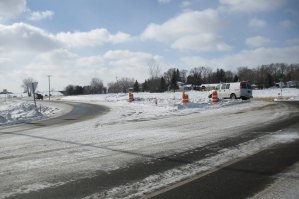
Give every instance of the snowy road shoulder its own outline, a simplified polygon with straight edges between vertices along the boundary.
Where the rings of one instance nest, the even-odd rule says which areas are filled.
[[[299,139],[299,134],[296,132],[277,132],[272,135],[268,135],[246,142],[230,148],[220,150],[217,155],[200,160],[193,163],[182,166],[163,172],[152,175],[138,182],[130,183],[117,187],[111,189],[99,194],[94,194],[84,198],[84,199],[103,198],[124,198],[128,199],[135,198],[140,198],[149,193],[162,188],[167,187],[167,190],[172,189],[168,187],[181,181],[181,185],[185,179],[188,183],[190,178],[198,175],[202,176],[205,172],[210,171],[208,172],[214,171],[231,162],[235,162],[243,158],[247,157],[272,146],[286,143],[290,143],[294,141]],[[144,198],[150,198],[156,195],[155,193]],[[298,194],[298,191],[295,193]]]
[[[0,104],[0,126],[16,124],[24,123],[33,121],[46,119],[60,116],[70,111],[72,107],[66,104],[49,102],[37,102],[37,108],[35,108],[34,102],[26,101],[12,101],[10,102]]]

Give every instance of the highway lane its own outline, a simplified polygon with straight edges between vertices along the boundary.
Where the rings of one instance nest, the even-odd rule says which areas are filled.
[[[281,144],[262,151],[249,157],[222,167],[212,172],[208,172],[176,184],[148,195],[146,198],[161,199],[177,199],[184,198],[188,199],[199,198],[248,198],[253,196],[263,190],[271,184],[278,178],[277,175],[295,164],[299,162],[299,140],[291,143]],[[286,129],[299,132],[299,101],[280,101],[279,103],[285,104],[295,112],[286,120],[267,127],[257,128],[258,131],[266,131],[270,129],[272,131]]]
[[[235,146],[242,143],[249,141],[269,133],[269,130],[274,131],[290,128],[298,129],[299,114],[298,113],[297,104],[291,104],[285,103],[292,111],[288,118],[275,123],[267,124],[251,129],[237,137],[231,137],[187,151],[169,156],[156,158],[149,155],[145,157],[149,161],[134,162],[126,167],[114,170],[108,173],[104,172],[98,172],[96,176],[81,179],[64,184],[60,186],[46,188],[42,190],[34,192],[20,194],[10,198],[81,198],[96,193],[103,193],[105,196],[105,192],[111,188],[120,186],[127,183],[139,181],[151,175],[191,163],[206,158],[212,157],[217,154],[219,150]],[[287,163],[274,170],[275,171],[268,175],[263,175],[265,180],[260,182],[260,184],[255,182],[253,177],[252,184],[257,184],[257,188],[249,189],[251,194],[260,190],[268,183],[272,176],[291,165],[296,161],[298,156],[297,153],[293,153],[294,155],[290,160],[282,161]],[[227,168],[225,171],[229,172],[246,170],[253,171],[258,168],[254,167],[250,168],[241,168],[245,165],[250,165],[254,158],[249,157],[249,159],[245,159],[246,163],[238,162],[241,166],[236,169]],[[207,175],[208,180],[216,181],[214,180],[223,177],[224,186],[230,186],[232,191],[235,185],[232,183],[224,183],[228,180],[227,178],[234,176],[234,173],[220,175],[217,177],[217,172],[215,171],[216,178],[210,178],[211,175]],[[283,150],[281,154],[292,153],[289,151],[297,151],[296,144],[292,147],[284,146],[281,148],[286,148],[285,153]],[[156,197],[165,196],[163,191],[156,195],[150,195],[150,197]],[[198,198],[196,194],[196,188],[189,195]],[[268,154],[277,153],[272,149],[268,149],[271,151],[261,153]],[[217,194],[221,195],[223,190],[230,190],[223,187]],[[184,195],[179,195],[177,192],[173,192],[181,197],[177,198],[185,198],[186,191]],[[207,198],[209,198],[209,192],[205,192]],[[260,158],[256,158],[259,160],[263,160],[263,154]],[[278,157],[289,157],[285,155],[279,155]],[[167,195],[163,198],[169,198]],[[238,183],[238,181],[230,181]]]
[[[262,151],[254,155],[210,173],[206,174],[194,179],[190,182],[184,183],[180,183],[179,186],[174,185],[166,190],[162,190],[146,198],[161,199],[182,199],[180,198],[188,199],[203,198],[201,199],[210,198],[229,198],[231,199],[248,198],[253,196],[260,191],[264,189],[277,179],[276,175],[287,169],[294,164],[299,161],[299,140],[291,143],[278,145]]]

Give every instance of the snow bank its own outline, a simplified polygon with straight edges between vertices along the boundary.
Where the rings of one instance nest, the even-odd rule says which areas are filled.
[[[59,111],[59,109],[57,108],[40,105],[38,106],[38,110],[35,109],[35,105],[33,103],[27,102],[17,102],[19,103],[2,104],[0,107],[0,125],[9,124],[14,124],[23,122],[27,122],[35,120],[39,120],[50,116],[53,115]]]

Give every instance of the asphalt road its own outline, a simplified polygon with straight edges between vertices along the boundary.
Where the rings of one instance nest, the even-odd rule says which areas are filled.
[[[46,188],[42,190],[16,195],[10,198],[82,198],[90,195],[94,193],[103,193],[107,190],[127,183],[139,181],[151,175],[181,166],[216,155],[219,149],[228,148],[262,136],[270,132],[269,130],[273,132],[283,129],[287,129],[292,128],[299,132],[299,112],[298,110],[299,104],[295,103],[284,104],[294,111],[288,116],[290,117],[272,124],[269,124],[255,128],[241,134],[241,136],[228,138],[188,151],[170,156],[156,158],[149,155],[145,157],[149,161],[141,162],[134,162],[124,168],[119,168],[108,173],[104,172],[98,172],[95,176],[74,181],[55,187]],[[148,195],[147,198],[241,198],[245,198],[263,189],[274,180],[275,175],[292,165],[299,160],[299,142],[295,142],[290,144],[284,144],[262,151],[257,154],[219,169],[196,178],[187,183],[180,183]],[[77,119],[72,116],[77,114],[71,114],[58,119],[62,120],[75,122]],[[81,112],[78,110],[73,113]],[[143,154],[134,154],[141,156]],[[49,126],[49,123],[44,124]]]
[[[297,162],[299,162],[299,140],[291,143],[278,145],[262,151],[247,158],[215,170],[214,172],[208,172],[192,179],[189,179],[153,193],[147,196],[146,198],[159,199],[180,199],[211,198],[228,198],[233,199],[246,198],[251,197],[271,184],[276,178],[275,176],[287,169]],[[272,131],[284,129],[285,128],[299,132],[299,102],[283,101],[285,102],[277,102],[282,103],[288,106],[294,110],[294,114],[292,115],[285,121],[280,122],[271,126]],[[256,130],[264,131],[270,128],[266,126]]]
[[[299,141],[288,144],[283,144],[260,152],[243,160],[222,168],[212,173],[205,175],[186,183],[181,183],[177,186],[175,185],[166,190],[162,190],[148,197],[148,198],[159,199],[182,199],[180,198],[191,199],[199,198],[203,199],[207,198],[228,198],[232,199],[247,198],[264,189],[269,185],[274,182],[277,174],[282,172],[289,167],[299,161]]]
[[[53,118],[45,120],[27,123],[27,124],[36,125],[46,126],[57,125],[63,125],[73,123],[90,119],[101,114],[103,114],[109,111],[109,108],[101,105],[92,104],[75,102],[54,102],[54,101],[51,103],[62,103],[72,107],[71,111],[65,114],[58,117]]]
[[[104,106],[93,104],[74,102],[50,101],[52,102],[44,102],[46,103],[62,104],[67,107],[68,111],[64,114],[57,117],[45,119],[43,120],[35,121],[13,125],[3,126],[0,130],[11,133],[16,132],[21,132],[32,129],[57,125],[59,126],[64,125],[71,124],[76,122],[83,121],[90,119],[99,115],[107,113],[109,110],[109,108]]]

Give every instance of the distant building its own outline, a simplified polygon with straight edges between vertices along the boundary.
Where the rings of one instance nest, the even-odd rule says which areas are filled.
[[[182,82],[177,82],[178,88],[179,86],[179,91],[184,91],[182,90],[186,91],[195,90],[200,90],[200,86],[198,86],[190,84],[186,84]]]
[[[202,84],[200,87],[202,91],[208,91],[216,89],[216,86],[220,84],[221,83],[217,83],[215,84]]]
[[[0,94],[14,94],[11,92],[7,91],[7,89],[3,89],[2,93],[1,91]]]
[[[275,87],[279,88],[283,87],[282,88],[286,87],[285,83],[283,82],[277,82],[279,83],[275,83]]]
[[[253,84],[251,85],[252,89],[257,89],[259,87],[255,84]]]
[[[291,88],[299,88],[299,81],[289,81],[286,83],[286,87]]]

